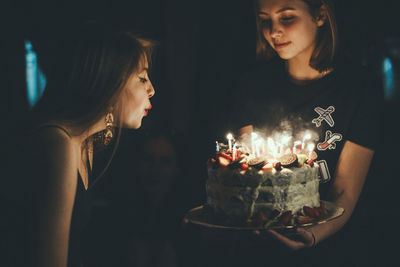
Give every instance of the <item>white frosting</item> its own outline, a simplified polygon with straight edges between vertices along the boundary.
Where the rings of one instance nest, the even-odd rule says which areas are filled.
[[[318,164],[314,163],[313,167],[306,164],[298,168],[284,168],[278,172],[274,169],[267,171],[249,170],[243,173],[240,169],[232,169],[221,167],[216,169],[208,168],[208,178],[206,186],[207,190],[207,203],[214,208],[217,212],[221,212],[229,216],[245,218],[249,218],[261,210],[266,214],[275,209],[283,211],[289,210],[293,213],[301,211],[304,206],[315,207],[319,206],[319,191]]]

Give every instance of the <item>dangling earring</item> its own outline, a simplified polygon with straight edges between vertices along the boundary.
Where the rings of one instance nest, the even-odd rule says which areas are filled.
[[[104,133],[104,145],[108,145],[113,137],[114,136],[113,129],[114,117],[112,113],[112,110],[108,112],[107,113],[105,117],[106,129]]]

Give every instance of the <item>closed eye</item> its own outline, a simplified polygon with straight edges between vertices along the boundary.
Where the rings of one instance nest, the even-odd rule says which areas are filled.
[[[288,17],[283,17],[280,19],[287,22],[288,21],[290,21],[294,19],[294,16],[290,16]]]
[[[140,77],[139,78],[140,82],[142,83],[146,83],[148,80],[146,78]]]

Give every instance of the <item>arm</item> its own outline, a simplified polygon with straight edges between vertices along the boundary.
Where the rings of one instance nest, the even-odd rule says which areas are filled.
[[[352,214],[356,205],[366,178],[374,152],[374,151],[362,146],[356,144],[350,141],[347,141],[339,158],[335,176],[335,179],[329,194],[329,200],[334,202],[345,209],[345,213],[341,217],[326,224],[318,225],[312,228],[316,238],[316,242],[321,241],[333,234],[343,227],[344,224],[348,221]]]
[[[342,228],[351,216],[356,205],[367,175],[374,151],[349,141],[346,142],[339,158],[336,170],[335,177],[329,196],[329,200],[334,202],[345,209],[345,213],[341,217],[323,224],[317,225],[307,230],[300,228],[298,230],[298,234],[303,241],[294,241],[274,231],[270,231],[271,234],[290,248],[294,250],[312,246],[314,242],[313,234],[315,238],[315,244],[327,238],[335,233]]]
[[[33,256],[34,266],[58,266],[62,267],[67,266],[68,244],[70,225],[77,183],[77,153],[74,145],[69,137],[59,129],[50,128],[46,128],[39,133],[39,141],[43,146],[40,150],[44,169],[37,178],[39,185],[34,200],[30,205],[32,224],[32,230],[33,236],[31,245],[32,250],[36,252]]]

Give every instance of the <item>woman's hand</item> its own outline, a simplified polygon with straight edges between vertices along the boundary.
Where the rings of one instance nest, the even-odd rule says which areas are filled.
[[[290,249],[294,251],[306,248],[309,248],[314,246],[316,242],[315,237],[311,229],[301,228],[297,228],[292,232],[287,232],[286,234],[280,233],[276,231],[271,229],[266,231],[266,233]],[[253,232],[258,235],[262,234],[258,231]]]
[[[357,202],[367,175],[374,151],[370,149],[357,144],[350,141],[346,141],[343,148],[337,164],[335,176],[331,187],[329,196],[327,200],[331,201],[345,210],[344,214],[338,218],[325,223],[316,225],[312,229],[299,228],[293,233],[284,234],[273,230],[265,231],[277,240],[291,249],[296,250],[307,247],[311,247],[327,238],[340,230],[349,219],[355,207]],[[317,236],[317,240],[313,239]]]

